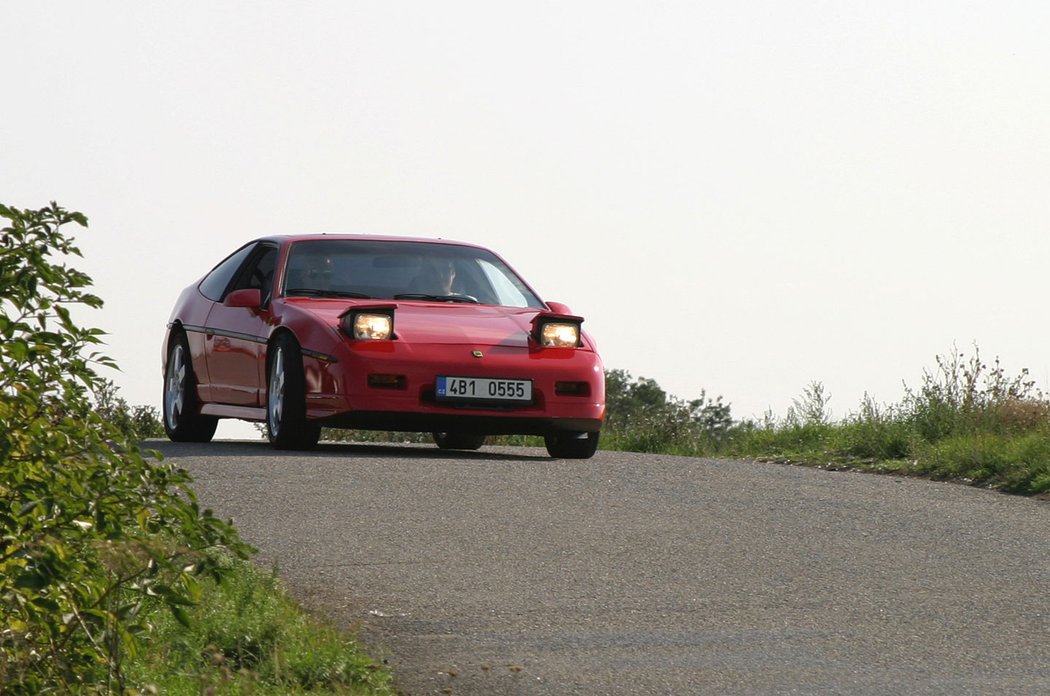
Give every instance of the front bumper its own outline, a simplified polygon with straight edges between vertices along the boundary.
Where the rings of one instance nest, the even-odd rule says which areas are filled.
[[[413,432],[450,432],[492,435],[545,435],[555,432],[598,432],[602,425],[602,419],[531,417],[514,414],[489,415],[473,413],[458,413],[454,414],[409,412],[352,411],[320,419],[323,426],[340,428]]]
[[[526,349],[519,347],[447,345],[441,344],[410,345],[394,342],[344,343],[335,361],[306,356],[307,416],[331,427],[428,432],[468,432],[482,434],[544,434],[557,431],[598,432],[605,417],[604,369],[597,353],[579,349]],[[438,376],[482,377],[532,380],[533,398],[528,404],[452,404],[435,399],[435,384]],[[564,384],[578,385],[579,389],[566,394]],[[397,378],[381,380],[382,386],[377,386],[376,375]]]

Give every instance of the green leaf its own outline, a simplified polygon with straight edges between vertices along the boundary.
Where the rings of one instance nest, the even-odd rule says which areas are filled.
[[[169,608],[173,617],[183,626],[187,628],[191,628],[191,621],[190,616],[185,607],[176,605],[169,605]]]
[[[61,610],[61,606],[55,601],[49,598],[43,597],[35,597],[29,602],[36,608],[57,615]]]
[[[36,570],[20,573],[16,578],[14,585],[16,589],[27,589],[40,590],[47,586],[48,582],[45,576]]]
[[[23,362],[29,357],[29,347],[27,342],[23,339],[19,339],[10,340],[5,347],[11,359],[17,362]]]

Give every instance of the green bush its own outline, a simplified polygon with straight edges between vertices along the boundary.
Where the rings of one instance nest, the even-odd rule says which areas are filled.
[[[94,409],[101,418],[115,427],[125,437],[131,440],[165,437],[165,433],[158,410],[154,407],[146,406],[130,407],[126,400],[119,396],[112,380],[101,380],[94,390]]]
[[[187,609],[199,596],[198,576],[204,572],[221,577],[223,569],[202,551],[223,546],[242,556],[249,552],[233,528],[199,507],[187,473],[143,453],[125,431],[107,421],[94,404],[108,387],[95,368],[115,365],[99,351],[103,332],[79,326],[72,318],[72,307],[100,308],[102,300],[88,292],[92,279],[66,264],[81,253],[60,228],[71,223],[86,226],[86,217],[53,204],[36,212],[0,205],[0,216],[8,222],[0,231],[0,596],[0,680],[5,694],[70,693],[124,693],[128,688],[124,667],[127,656],[136,654],[151,628],[150,607],[163,606],[179,621],[188,621]]]

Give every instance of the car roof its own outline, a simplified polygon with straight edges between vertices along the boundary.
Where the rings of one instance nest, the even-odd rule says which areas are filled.
[[[388,235],[360,234],[336,233],[311,233],[309,234],[296,234],[274,235],[259,238],[255,241],[270,241],[284,244],[293,242],[302,241],[335,240],[395,242],[426,243],[484,248],[476,244],[438,238],[434,238]]]

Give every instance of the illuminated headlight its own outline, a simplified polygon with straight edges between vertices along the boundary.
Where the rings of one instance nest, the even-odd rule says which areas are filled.
[[[540,331],[540,342],[543,347],[575,347],[579,345],[580,339],[580,329],[579,325],[573,323],[555,322],[547,322],[542,324]]]
[[[343,320],[344,331],[355,340],[390,340],[393,336],[393,317],[389,314],[379,313],[361,312],[347,315]]]

